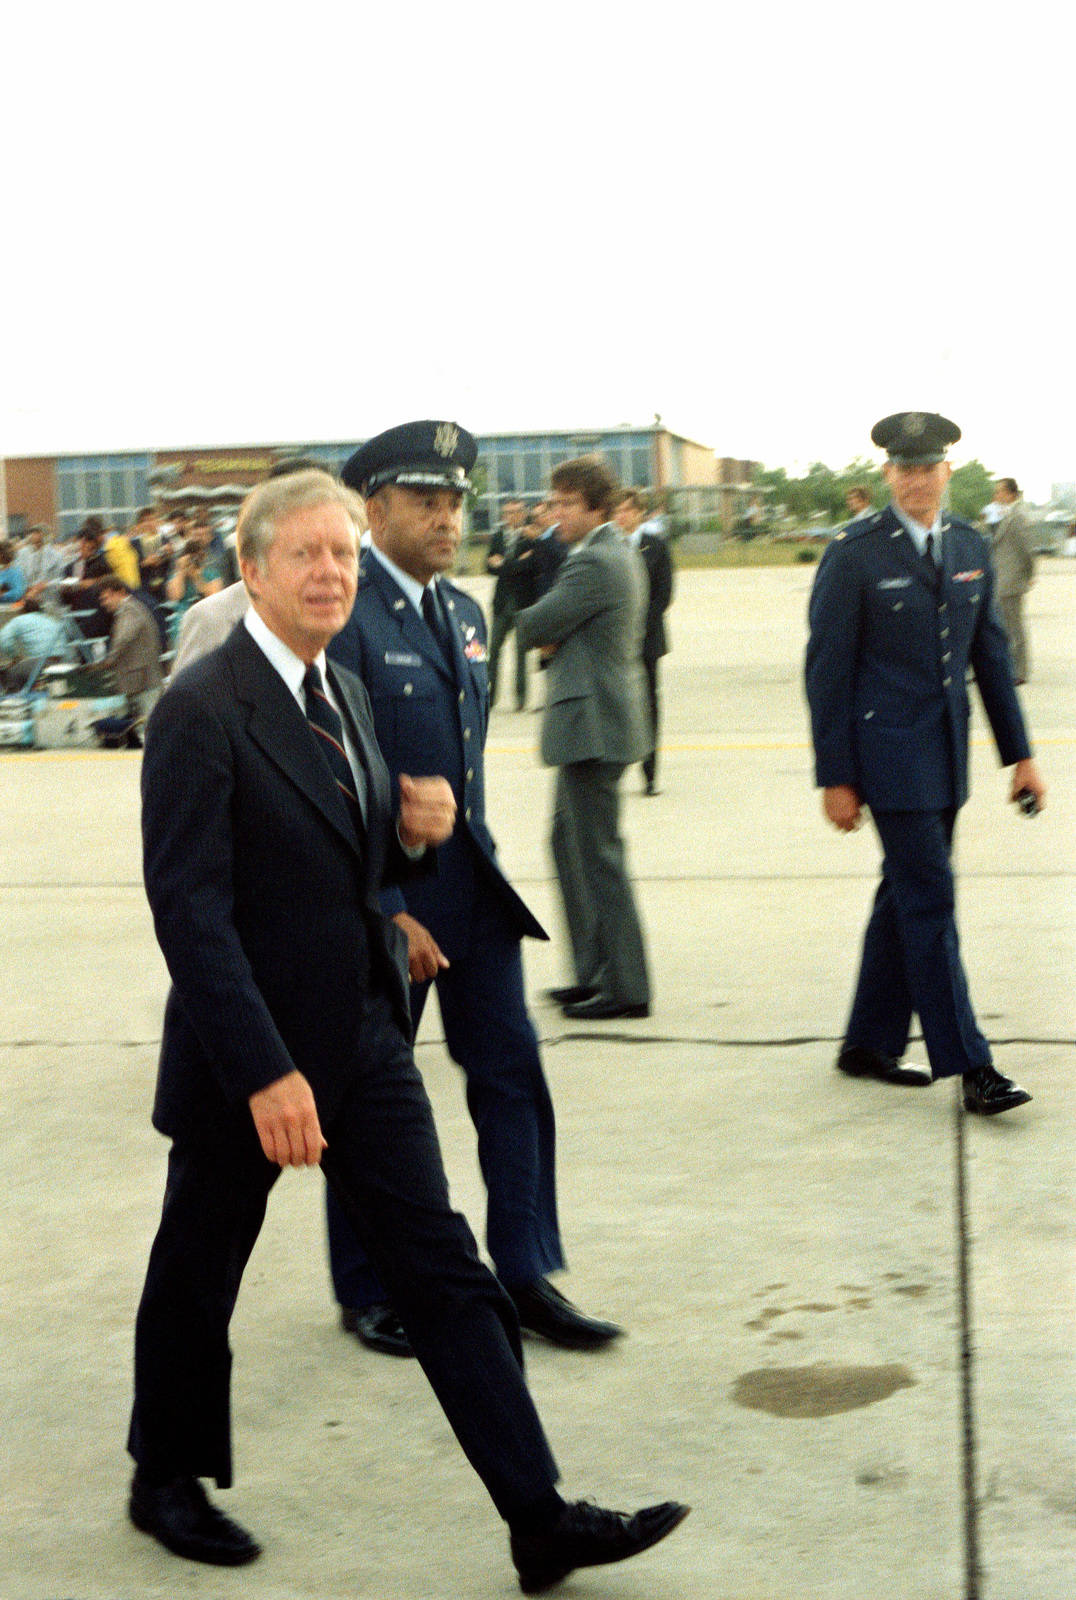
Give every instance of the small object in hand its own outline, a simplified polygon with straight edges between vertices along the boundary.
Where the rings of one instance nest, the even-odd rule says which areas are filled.
[[[1040,809],[1038,799],[1034,792],[1026,788],[1020,790],[1015,797],[1015,801],[1020,811],[1023,815],[1031,817],[1037,815]]]

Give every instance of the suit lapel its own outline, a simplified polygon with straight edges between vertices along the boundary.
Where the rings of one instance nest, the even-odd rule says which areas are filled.
[[[443,676],[452,680],[452,676],[442,651],[423,619],[393,577],[375,556],[367,554],[364,563],[364,574],[380,595],[388,613],[394,620],[406,644]],[[453,639],[453,651],[457,646],[458,627],[452,613],[446,611]]]
[[[280,676],[242,625],[237,626],[224,647],[232,662],[238,699],[248,707],[247,732],[278,769],[357,852],[360,845],[344,800],[329,769],[315,747],[305,717]]]

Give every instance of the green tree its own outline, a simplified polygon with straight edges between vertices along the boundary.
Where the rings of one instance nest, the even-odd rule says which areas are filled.
[[[978,460],[974,460],[954,470],[950,480],[948,496],[948,504],[954,515],[969,521],[976,521],[992,498],[994,490],[994,478]]]

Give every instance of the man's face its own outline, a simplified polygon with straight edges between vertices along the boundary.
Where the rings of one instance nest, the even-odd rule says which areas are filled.
[[[422,489],[392,484],[377,492],[367,504],[372,539],[376,546],[403,571],[425,586],[435,574],[447,571],[454,565],[462,534],[462,491],[445,488]]]
[[[549,501],[551,513],[558,524],[557,538],[562,542],[571,545],[578,543],[605,521],[604,512],[589,509],[582,493],[575,491],[562,491],[554,489]]]
[[[504,519],[508,527],[514,530],[522,527],[526,513],[524,504],[519,501],[507,501],[504,507]]]
[[[256,608],[268,627],[298,656],[309,665],[343,626],[351,613],[357,585],[357,540],[354,525],[342,505],[331,502],[292,511],[279,521],[263,567],[248,558],[241,561],[242,574]]]
[[[937,518],[951,473],[950,464],[944,461],[928,465],[888,461],[883,470],[894,502],[906,515],[926,527],[931,527]]]
[[[644,519],[644,512],[630,500],[626,499],[618,504],[614,512],[614,519],[622,531],[626,534],[632,534]]]
[[[1008,505],[1014,502],[1016,498],[1011,492],[1006,484],[999,482],[995,484],[994,495],[995,502],[1002,505]]]

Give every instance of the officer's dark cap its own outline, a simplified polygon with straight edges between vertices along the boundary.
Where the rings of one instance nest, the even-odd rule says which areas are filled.
[[[922,465],[931,465],[943,460],[948,446],[957,442],[961,436],[961,429],[950,420],[936,413],[920,412],[901,412],[885,417],[871,429],[872,443],[886,450],[890,459],[898,463]]]
[[[343,482],[366,497],[387,484],[394,483],[418,489],[443,488],[464,491],[472,488],[468,475],[477,457],[477,442],[470,433],[450,421],[422,420],[407,423],[385,431],[369,440],[349,458],[342,471]]]

